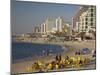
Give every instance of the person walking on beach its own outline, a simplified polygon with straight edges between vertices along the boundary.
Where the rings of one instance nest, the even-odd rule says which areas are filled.
[[[58,55],[57,53],[56,57],[56,61],[59,62],[61,61],[61,54]]]

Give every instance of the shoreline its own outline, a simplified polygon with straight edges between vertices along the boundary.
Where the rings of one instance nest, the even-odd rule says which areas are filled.
[[[64,58],[65,57],[65,55],[68,55],[68,56],[74,56],[75,51],[76,51],[83,48],[89,48],[91,50],[95,49],[95,45],[96,43],[95,43],[95,40],[92,41],[81,41],[81,42],[74,41],[73,43],[72,41],[64,42],[61,43],[61,42],[52,43],[52,42],[48,44],[60,45],[60,46],[63,46],[66,45],[70,47],[70,50],[69,50],[67,52],[66,51],[62,54],[62,58]],[[45,62],[45,63],[54,60],[55,57],[55,55],[52,56],[52,57],[51,56],[46,57],[45,56],[41,58],[38,58],[38,59],[36,58],[36,60],[34,60],[32,59],[32,60],[28,60],[28,61],[23,60],[25,61],[21,60],[20,62],[17,62],[17,63],[12,63],[11,69],[12,69],[12,73],[18,73],[19,72],[20,73],[24,72],[24,73],[28,73],[26,72],[26,68],[27,66],[31,66],[36,61],[38,60],[43,62]],[[88,57],[91,58],[91,55],[86,55],[84,56],[84,55],[80,57]],[[46,44],[45,42],[44,44]],[[39,44],[40,44],[40,43]],[[43,44],[43,43],[42,44]],[[63,43],[63,44],[62,44]]]
[[[18,43],[31,43],[32,44],[33,43],[33,44],[48,44],[48,45],[59,45],[59,46],[65,46],[65,45],[69,47],[75,47],[76,48],[77,47],[77,48],[85,48],[86,47],[88,48],[88,47],[92,49],[95,48],[96,45],[96,41],[95,40],[86,40],[86,41],[65,41],[65,42],[62,42],[62,41],[52,42],[52,41],[51,42],[47,42],[42,40],[42,41],[39,41],[39,40],[37,41],[36,39],[35,41],[20,41],[21,42],[17,41]],[[93,44],[93,48],[91,48],[91,45]],[[87,45],[84,45],[84,44],[87,44]],[[78,46],[79,44],[80,46]],[[89,44],[90,44],[90,45]],[[89,45],[89,46],[88,45]],[[77,46],[78,46],[78,47]]]

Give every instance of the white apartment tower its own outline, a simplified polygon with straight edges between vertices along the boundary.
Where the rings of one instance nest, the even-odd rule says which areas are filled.
[[[80,21],[79,24],[80,22],[79,28],[79,32],[89,32],[90,30],[95,31],[96,23],[96,11],[95,6],[89,6],[87,11],[83,12],[80,17]]]
[[[60,17],[59,16],[56,20],[56,27],[57,31],[62,32],[63,22],[62,18]]]
[[[41,25],[41,33],[44,34],[46,33],[46,24],[44,23],[42,24]]]

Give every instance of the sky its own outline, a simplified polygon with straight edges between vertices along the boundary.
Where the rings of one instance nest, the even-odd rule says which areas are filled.
[[[65,22],[70,22],[70,23],[72,22],[72,18],[76,13],[79,9],[80,7],[79,5],[65,4],[49,3],[32,2],[18,1],[12,0],[11,3],[11,22],[12,34],[20,34],[32,32],[34,28],[34,26],[42,24],[46,19],[47,16],[48,18],[48,16],[52,18],[53,19],[55,19],[60,16],[63,17],[63,18]]]

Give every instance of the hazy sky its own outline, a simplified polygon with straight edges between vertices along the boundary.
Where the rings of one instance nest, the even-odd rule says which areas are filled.
[[[46,16],[49,16],[53,18],[54,19],[55,19],[60,16],[62,16],[64,19],[64,21],[69,22],[71,23],[72,19],[72,18],[78,10],[79,10],[80,6],[76,5],[63,4],[47,3],[31,2],[18,1],[12,0],[11,5],[11,21],[12,27],[11,25],[12,29],[12,33],[14,34],[16,33],[18,34],[32,32],[34,28],[35,25],[38,25],[44,22],[46,18]]]

